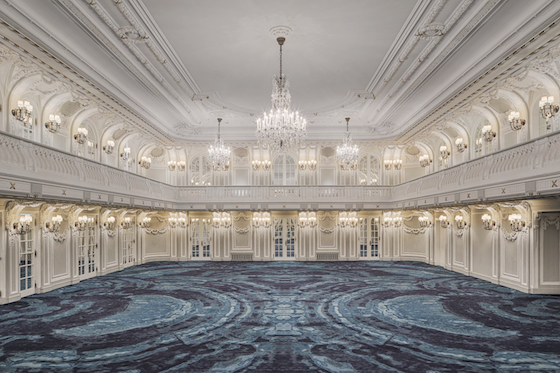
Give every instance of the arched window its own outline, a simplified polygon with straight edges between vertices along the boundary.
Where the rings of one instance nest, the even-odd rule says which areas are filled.
[[[77,141],[74,137],[73,139],[76,143],[76,154],[85,158],[91,159],[95,160],[97,152],[98,146],[95,133],[94,128],[86,123],[82,123],[77,130],[76,134],[85,133],[85,140],[83,140],[81,136]]]
[[[479,124],[476,131],[474,139],[475,142],[474,145],[475,158],[485,155],[490,153],[492,149],[492,143],[485,141],[482,131],[483,126],[489,124],[489,122],[485,120],[484,122]]]
[[[449,156],[446,158],[442,157],[441,151],[443,146],[444,146],[448,149],[446,150],[449,151],[449,149],[443,141],[438,145],[438,146],[436,150],[438,155],[438,170],[441,170],[448,167],[449,165]]]
[[[29,140],[35,140],[35,130],[36,120],[35,120],[38,108],[27,100],[19,100],[18,103],[18,108],[25,108],[22,110],[30,110],[31,112],[28,118],[24,120],[17,120],[13,117],[11,118],[15,120],[15,132],[17,135]]]
[[[358,181],[360,185],[376,185],[380,184],[380,164],[378,159],[374,155],[368,154],[361,158],[358,165],[359,179]]]
[[[190,163],[190,167],[191,185],[198,186],[211,185],[211,165],[207,158],[202,155],[198,155],[192,159]]]
[[[296,164],[295,159],[290,155],[286,154],[284,155],[280,155],[275,158],[273,164],[273,171],[274,177],[273,181],[274,185],[294,185],[297,183],[296,174]]]

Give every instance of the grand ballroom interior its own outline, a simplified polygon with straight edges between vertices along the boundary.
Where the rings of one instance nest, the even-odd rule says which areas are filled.
[[[35,372],[559,372],[560,367],[560,1],[548,0],[183,0],[0,0],[0,372]]]

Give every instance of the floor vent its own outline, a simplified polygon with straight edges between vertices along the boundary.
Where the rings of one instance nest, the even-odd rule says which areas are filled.
[[[235,253],[237,254],[232,253],[232,261],[252,261],[253,259],[253,254],[251,253]]]
[[[338,261],[338,253],[317,253],[317,261]]]

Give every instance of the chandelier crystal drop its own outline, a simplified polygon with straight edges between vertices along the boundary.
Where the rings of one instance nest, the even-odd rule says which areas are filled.
[[[352,142],[351,135],[349,131],[349,122],[350,118],[345,118],[346,120],[347,131],[342,146],[337,146],[336,151],[336,155],[337,161],[339,165],[342,170],[354,170],[357,168],[359,151],[359,147]]]
[[[217,118],[218,122],[218,132],[214,144],[208,148],[209,157],[208,157],[211,162],[214,171],[227,171],[229,168],[231,153],[230,147],[226,147],[223,142],[220,136],[220,125],[223,118]]]
[[[279,76],[273,75],[273,88],[271,98],[272,107],[269,113],[264,113],[262,118],[257,119],[257,127],[256,136],[260,146],[276,151],[284,152],[300,144],[307,137],[307,129],[306,120],[297,112],[291,111],[291,96],[289,90],[289,82],[288,77],[282,74],[282,47],[285,41],[285,37],[278,37],[277,41],[280,46],[280,72]]]

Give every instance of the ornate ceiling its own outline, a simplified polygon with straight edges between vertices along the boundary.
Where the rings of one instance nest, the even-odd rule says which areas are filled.
[[[227,140],[254,140],[255,120],[270,106],[271,76],[278,73],[278,46],[268,30],[283,24],[293,30],[284,47],[284,71],[290,77],[293,106],[305,114],[308,120],[309,139],[317,141],[339,139],[344,131],[344,117],[352,116],[352,129],[357,139],[407,141],[448,113],[459,108],[472,96],[483,92],[497,76],[516,73],[518,63],[540,47],[538,33],[558,16],[560,3],[548,0],[518,1],[492,0],[323,0],[309,1],[189,0],[70,0],[31,1],[0,0],[0,33],[5,41],[24,49],[47,65],[68,76],[80,91],[101,102],[103,106],[165,143],[212,140],[216,127],[215,117],[224,117],[223,135]]]

